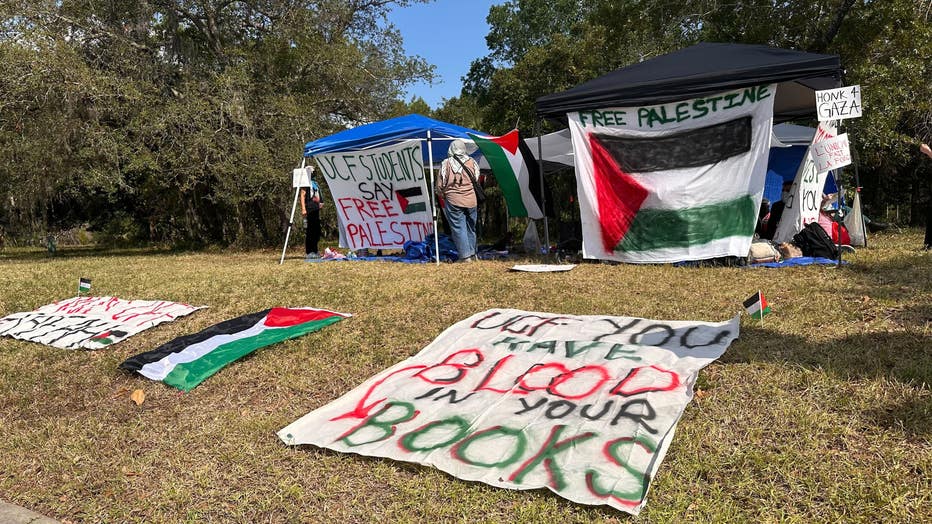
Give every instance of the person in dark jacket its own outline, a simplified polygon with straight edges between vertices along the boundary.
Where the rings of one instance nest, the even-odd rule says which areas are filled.
[[[320,210],[324,205],[320,188],[315,179],[313,167],[308,168],[310,186],[301,188],[299,197],[301,204],[302,213],[306,236],[305,237],[305,247],[306,259],[315,259],[319,258],[319,242],[321,234]]]

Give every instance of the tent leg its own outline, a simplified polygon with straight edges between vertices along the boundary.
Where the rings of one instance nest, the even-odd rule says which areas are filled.
[[[293,221],[299,196],[300,188],[296,188],[290,217],[283,248],[280,260],[280,265],[283,263],[289,242],[290,238],[290,234],[293,226]]]
[[[431,204],[432,210],[435,245],[435,261],[436,265],[440,265],[439,252],[438,214],[435,201],[436,195],[435,198],[431,198]],[[427,132],[428,157],[430,166],[429,173],[430,171],[430,185],[429,192],[435,191],[436,186],[434,182],[434,165],[432,151],[432,141],[430,129],[428,129]]]
[[[280,260],[280,264],[282,266],[290,239],[290,235],[294,222],[294,216],[299,197],[300,187],[295,187],[295,194],[292,208],[283,248]],[[302,155],[301,166],[302,170],[305,167],[307,159]]]
[[[542,143],[540,119],[538,115],[535,119],[534,133],[537,137],[538,155],[538,164],[540,180],[542,210],[544,222],[546,252],[549,256],[550,241],[548,216],[546,210],[546,192],[544,182],[544,173],[542,153]]]

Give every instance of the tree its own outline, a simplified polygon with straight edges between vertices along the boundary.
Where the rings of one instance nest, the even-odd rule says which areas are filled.
[[[399,31],[385,21],[389,8],[426,0],[159,0],[96,2],[81,0],[57,2],[35,0],[3,3],[0,12],[0,197],[13,203],[2,218],[23,235],[87,221],[121,236],[182,243],[276,243],[290,202],[287,175],[298,160],[303,142],[341,129],[347,123],[386,117],[407,84],[431,78],[431,69],[421,58],[405,56]]]
[[[916,0],[693,0],[579,0],[573,1],[511,0],[489,10],[489,55],[473,62],[457,105],[472,99],[481,110],[478,128],[497,133],[507,131],[517,123],[529,130],[535,117],[534,102],[540,96],[565,90],[609,71],[702,41],[753,43],[808,51],[840,54],[846,71],[845,83],[863,85],[865,118],[845,122],[861,164],[862,182],[868,186],[867,201],[877,206],[892,200],[921,199],[919,180],[928,173],[919,174],[916,162],[916,137],[927,137],[932,127],[932,64],[923,53],[932,46],[932,26],[927,2]]]

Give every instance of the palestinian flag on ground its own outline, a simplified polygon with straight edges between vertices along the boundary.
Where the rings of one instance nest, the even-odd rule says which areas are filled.
[[[87,278],[79,278],[79,288],[78,286],[79,293],[86,292],[90,291],[91,287],[91,280]]]
[[[469,134],[489,163],[505,199],[509,215],[515,217],[528,217],[532,219],[543,219],[542,206],[542,196],[539,165],[528,147],[521,138],[519,131],[515,129],[503,136],[484,138]]]
[[[749,315],[756,319],[762,319],[763,317],[771,312],[771,308],[762,293],[759,290],[758,293],[745,300],[743,304]]]
[[[729,256],[747,256],[755,226],[766,174],[771,132],[774,86],[760,86],[714,96],[653,106],[613,108],[568,113],[576,163],[585,257],[644,263],[675,262]]]
[[[130,371],[135,371],[151,379],[160,381],[184,391],[189,391],[228,364],[262,347],[310,333],[321,329],[352,315],[310,308],[274,308],[231,319],[207,328],[198,333],[177,338],[151,351],[131,357],[121,364],[120,368]]]

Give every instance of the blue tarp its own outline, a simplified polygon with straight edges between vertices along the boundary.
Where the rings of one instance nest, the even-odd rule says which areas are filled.
[[[765,180],[765,186],[763,196],[772,204],[782,199],[781,193],[784,181],[792,182],[796,175],[798,168],[805,156],[808,146],[800,145],[794,145],[786,148],[771,148],[768,163],[768,169]],[[826,179],[823,193],[828,194],[837,192],[837,188],[833,174],[831,172]]]
[[[792,267],[814,265],[837,265],[837,261],[838,260],[820,257],[795,257],[797,258],[786,259],[780,262],[771,262],[752,264],[750,264],[746,267],[758,267],[775,268]],[[848,262],[843,260],[842,263],[847,264]]]
[[[398,117],[353,128],[307,143],[304,148],[304,157],[310,157],[321,154],[357,150],[390,145],[407,139],[420,139],[426,141],[428,129],[432,138],[442,139],[432,142],[433,158],[436,163],[446,158],[450,142],[449,138],[461,138],[469,140],[468,133],[484,136],[488,135],[478,131],[433,119],[417,114],[411,114],[406,116]],[[428,151],[426,145],[423,149],[425,166],[428,165]]]

